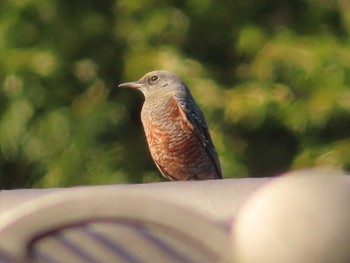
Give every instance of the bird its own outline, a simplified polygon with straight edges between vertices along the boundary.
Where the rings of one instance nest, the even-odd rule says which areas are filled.
[[[151,156],[162,175],[169,181],[201,180],[216,179],[223,179],[222,170],[218,155],[213,143],[203,114],[186,85],[176,74],[163,70],[156,70],[147,73],[137,81],[124,83],[117,86],[120,88],[131,88],[139,90],[143,93],[145,99],[141,111],[141,118]]]

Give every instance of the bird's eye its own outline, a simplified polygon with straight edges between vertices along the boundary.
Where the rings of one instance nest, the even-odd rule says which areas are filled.
[[[150,78],[150,79],[152,83],[154,83],[158,80],[158,76],[156,75],[155,75]]]

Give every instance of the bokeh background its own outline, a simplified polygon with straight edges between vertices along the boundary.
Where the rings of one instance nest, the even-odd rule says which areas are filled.
[[[284,0],[280,1],[262,0],[116,0],[93,1],[89,0],[0,0],[0,189],[26,187],[56,187],[81,185],[163,181],[150,157],[139,116],[143,99],[142,94],[134,90],[116,89],[118,83],[136,80],[149,70],[163,69],[175,72],[187,83],[205,115],[221,160],[225,178],[271,176],[290,170],[318,166],[335,167],[350,170],[350,2],[346,0]]]

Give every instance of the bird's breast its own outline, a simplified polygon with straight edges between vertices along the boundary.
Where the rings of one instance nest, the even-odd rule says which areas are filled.
[[[170,98],[165,101],[159,101],[159,105],[149,105],[145,102],[142,113],[142,119],[151,154],[154,160],[159,164],[170,169],[173,167],[186,170],[191,162],[193,164],[203,157],[203,147],[199,137],[191,124],[187,119],[175,98]],[[169,173],[176,173],[174,171]]]

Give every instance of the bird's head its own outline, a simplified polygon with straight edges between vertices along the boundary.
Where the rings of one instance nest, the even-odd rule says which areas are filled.
[[[138,89],[143,92],[145,98],[155,95],[161,95],[171,93],[180,93],[185,92],[186,87],[178,76],[170,72],[162,70],[155,70],[157,71],[152,71],[144,75],[140,80],[133,82],[129,82],[121,84],[117,87],[123,87],[134,88]]]

